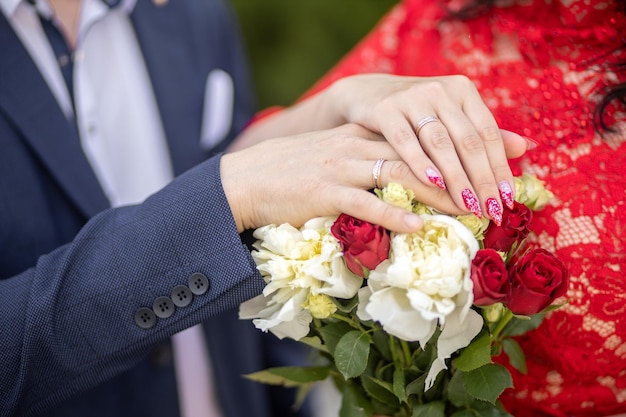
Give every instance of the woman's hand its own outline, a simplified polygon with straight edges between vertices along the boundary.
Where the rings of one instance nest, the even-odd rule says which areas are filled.
[[[502,203],[512,206],[514,185],[513,178],[506,156],[520,156],[527,148],[526,140],[513,133],[501,131],[491,113],[482,100],[473,83],[466,76],[424,77],[403,77],[380,74],[368,74],[343,78],[326,90],[326,108],[336,107],[347,121],[360,124],[383,135],[394,148],[410,166],[416,176],[424,183],[448,189],[452,198],[459,208],[466,208],[478,216],[485,213],[496,222],[501,221]]]
[[[334,129],[269,140],[237,152],[225,154],[220,162],[223,187],[239,230],[251,229],[270,224],[290,223],[296,227],[313,217],[345,213],[364,220],[379,224],[391,230],[405,232],[418,230],[422,225],[419,217],[402,209],[388,205],[366,190],[373,188],[373,168],[379,158],[386,159],[380,170],[379,182],[382,187],[393,180],[414,191],[418,200],[446,212],[460,214],[464,212],[458,209],[446,191],[423,184],[400,158],[396,151],[378,135],[358,125],[346,125]]]
[[[512,205],[514,190],[513,177],[506,158],[521,156],[528,146],[528,142],[520,136],[500,129],[471,81],[463,76],[425,77],[406,77],[383,74],[365,74],[342,78],[327,89],[273,116],[252,125],[232,147],[239,149],[263,139],[334,127],[347,122],[359,124],[383,136],[407,164],[422,184],[447,191],[458,209],[464,212],[470,211],[479,216],[485,214],[498,223],[501,219],[502,204]]]

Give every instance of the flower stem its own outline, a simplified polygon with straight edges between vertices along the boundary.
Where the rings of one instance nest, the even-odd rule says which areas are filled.
[[[411,357],[412,359],[411,351],[410,347],[407,341],[404,340],[400,340],[401,345],[404,355],[405,363],[403,364],[407,367],[411,365]]]
[[[508,309],[507,308],[504,314],[497,323],[495,327],[491,333],[491,341],[499,340],[500,333],[501,333],[504,328],[510,321],[513,317],[513,313]]]
[[[394,363],[396,364],[400,363],[397,353],[397,351],[396,338],[392,336],[389,337],[390,345],[390,350],[393,360]]]
[[[335,313],[330,316],[338,320],[343,321],[347,323],[352,327],[358,330],[364,331],[364,330],[360,325],[360,323],[356,322],[349,317],[347,317],[341,314],[337,314]]]

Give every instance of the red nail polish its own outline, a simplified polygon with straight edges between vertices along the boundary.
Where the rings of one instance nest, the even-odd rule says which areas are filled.
[[[479,202],[471,190],[465,188],[462,192],[462,197],[466,207],[477,217],[482,219],[482,213]]]
[[[499,202],[495,198],[491,197],[486,200],[486,204],[487,212],[497,226],[500,226],[502,222],[502,215],[503,209]]]
[[[512,189],[508,181],[501,181],[498,185],[501,198],[508,208],[512,210],[514,207],[514,199]]]
[[[434,184],[441,189],[444,190],[446,189],[446,186],[442,176],[441,175],[437,170],[431,167],[427,167],[425,171],[428,178],[430,182]]]

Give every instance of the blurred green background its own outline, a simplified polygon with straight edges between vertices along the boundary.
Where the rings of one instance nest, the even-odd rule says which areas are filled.
[[[376,23],[398,0],[231,0],[238,15],[246,44],[253,72],[253,78],[260,108],[275,105],[289,105],[327,71],[366,34],[373,28]]]

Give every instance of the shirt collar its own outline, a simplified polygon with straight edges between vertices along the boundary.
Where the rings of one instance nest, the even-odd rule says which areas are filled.
[[[0,0],[0,8],[5,15],[9,18],[13,16],[14,13],[18,6],[23,0]]]
[[[119,7],[127,13],[130,14],[133,10],[136,4],[136,0],[102,0],[107,6],[111,8],[115,8]],[[26,0],[0,0],[0,9],[9,19],[12,17],[20,3],[28,1]],[[46,7],[47,7],[49,11],[49,5],[45,1],[40,3],[46,3]],[[33,3],[37,3],[37,0],[34,0]]]
[[[135,6],[137,0],[102,0],[104,3],[108,5],[111,9],[120,7],[119,8],[129,14],[132,12]]]

